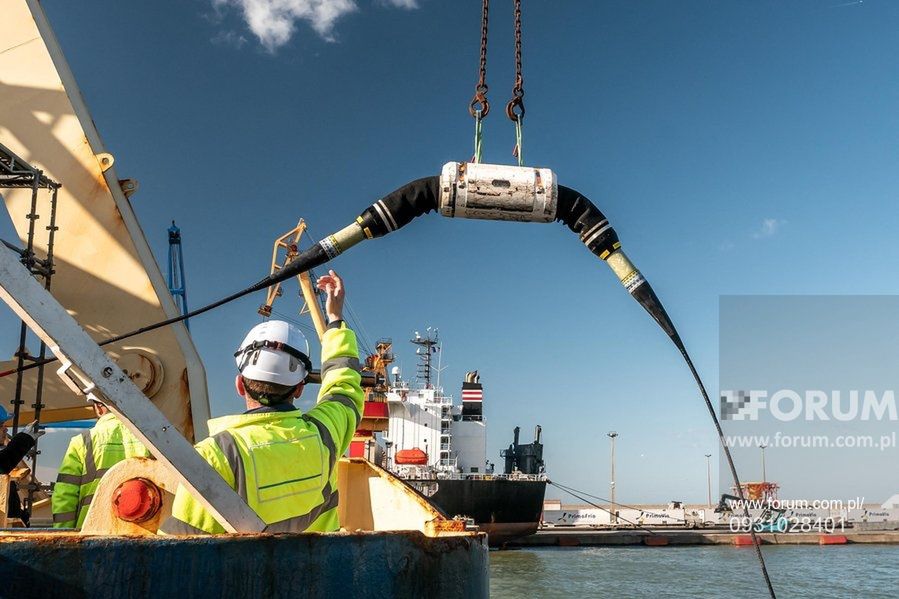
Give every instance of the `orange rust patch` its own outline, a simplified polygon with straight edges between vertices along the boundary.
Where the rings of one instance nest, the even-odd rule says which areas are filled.
[[[466,529],[465,522],[461,520],[435,519],[430,522],[433,532],[465,532]]]
[[[753,546],[753,540],[751,535],[738,535],[733,538],[732,543],[735,546]]]
[[[573,547],[580,546],[580,540],[576,537],[570,537],[566,535],[561,535],[558,539],[558,546],[565,547]]]
[[[834,535],[824,534],[819,536],[819,545],[840,545],[848,543],[848,538],[844,535]]]
[[[663,536],[653,535],[655,536],[648,536],[643,539],[643,544],[647,546],[667,546],[669,543],[669,537]]]

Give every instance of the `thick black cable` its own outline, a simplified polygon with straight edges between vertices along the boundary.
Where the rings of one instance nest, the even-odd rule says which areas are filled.
[[[592,253],[601,259],[605,260],[620,248],[619,238],[605,216],[591,201],[575,190],[559,185],[558,206],[555,220],[560,221],[576,234]],[[653,318],[670,338],[681,353],[698,385],[709,412],[714,423],[747,518],[749,514],[735,466],[719,422],[705,388],[672,322],[661,303],[649,284],[635,269],[632,274],[636,273],[630,282],[621,281],[631,295]],[[776,597],[755,532],[750,526],[750,532],[766,585],[772,599]]]
[[[285,268],[275,274],[265,278],[253,285],[216,301],[181,315],[161,321],[97,342],[97,346],[105,346],[114,343],[195,317],[218,307],[292,277],[298,273],[310,269],[327,261],[327,257],[319,245],[305,251],[290,264],[293,268],[289,271]],[[0,373],[0,378],[13,374],[33,369],[57,361],[57,357],[53,357],[33,362],[18,369],[14,369]],[[305,268],[299,266],[303,263],[307,264]]]
[[[751,520],[748,507],[732,456],[719,421],[704,385],[683,343],[676,343],[677,347],[685,360],[699,388],[705,402],[708,411],[713,421],[730,470],[736,487],[737,494],[741,501],[746,519],[750,523],[749,531],[767,588],[772,599],[777,599],[762,553],[759,540],[754,529],[751,525]]]
[[[427,177],[412,182],[393,192],[364,211],[357,221],[368,239],[377,238],[403,227],[416,217],[438,208],[439,177]],[[556,219],[563,222],[578,235],[592,253],[604,260],[620,246],[617,235],[603,215],[592,202],[573,190],[560,186]],[[629,292],[653,317],[678,347],[699,387],[709,413],[714,423],[747,518],[749,513],[738,475],[721,427],[705,387],[682,342],[660,302],[646,280],[641,278],[632,288],[625,284]],[[332,258],[320,244],[303,252],[276,274],[270,275],[254,285],[189,313],[169,319],[102,341],[98,345],[103,346],[191,318],[251,293],[292,277],[328,262]],[[750,533],[766,584],[772,599],[776,598],[755,531],[750,527]],[[57,359],[56,358],[31,363],[22,368],[0,373],[1,377],[44,365]]]
[[[404,226],[417,217],[437,208],[437,198],[439,191],[439,177],[433,176],[415,180],[395,190],[365,210],[357,220],[361,229],[368,238],[380,237]],[[266,288],[329,262],[336,255],[329,255],[321,244],[316,244],[301,253],[279,271],[268,276],[251,286],[185,314],[164,320],[96,343],[100,346],[104,346],[192,318],[249,294]],[[56,362],[57,358],[53,357],[0,373],[0,378]]]
[[[185,314],[142,327],[138,329],[107,339],[97,342],[97,346],[104,346],[117,342],[179,322],[199,315],[223,305],[258,290],[254,287],[245,289]],[[53,357],[35,361],[18,369],[0,372],[0,377],[26,371],[58,361],[58,358]]]

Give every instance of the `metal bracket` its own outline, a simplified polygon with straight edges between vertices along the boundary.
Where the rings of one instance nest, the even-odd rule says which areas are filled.
[[[106,152],[103,152],[96,154],[96,156],[102,172],[104,172],[113,166],[115,160],[113,155]]]
[[[89,400],[96,385],[87,381],[72,369],[72,363],[66,359],[62,359],[60,368],[58,368],[56,372],[66,386],[76,395],[85,395]],[[56,348],[51,348],[51,352],[55,355],[59,355]]]
[[[151,452],[155,458],[175,473],[179,480],[228,532],[261,532],[266,525],[223,479],[207,464],[190,444],[153,404],[142,394],[127,375],[88,335],[47,290],[42,287],[21,263],[19,255],[0,245],[0,298],[11,308],[64,364],[59,370],[64,382],[78,392],[95,397],[107,405]]]

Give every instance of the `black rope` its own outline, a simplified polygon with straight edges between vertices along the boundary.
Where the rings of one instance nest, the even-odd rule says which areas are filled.
[[[367,333],[360,320],[353,309],[349,299],[345,298],[344,303],[346,310],[347,321],[355,332],[360,347],[367,355],[371,355],[375,354],[371,340],[366,333]],[[306,228],[307,237],[314,245],[318,243],[318,239],[307,223]],[[323,313],[326,307],[318,294],[316,293],[316,298]],[[313,282],[318,278],[311,268],[308,273]]]
[[[550,481],[546,481],[551,485],[555,486],[578,499],[596,508],[606,512],[629,524],[633,525],[637,529],[644,531],[651,535],[656,535],[657,533],[636,523],[626,519],[603,507],[590,501],[579,495],[563,485]]]
[[[272,311],[272,315],[277,317],[303,329],[311,333],[317,333],[316,329],[313,326],[296,319],[293,316],[273,309]]]
[[[187,313],[148,325],[120,335],[97,342],[98,347],[114,343],[173,324],[195,317],[216,308],[273,284],[267,281],[264,286],[261,282]],[[56,357],[36,361],[17,369],[0,372],[0,378],[49,364],[58,361]]]
[[[646,511],[639,507],[622,503],[617,501],[613,503],[611,500],[582,491],[570,487],[566,488],[580,493],[588,497],[601,501],[628,509],[632,509],[638,511]],[[671,515],[671,519],[686,523],[690,521],[685,518],[678,518]],[[557,483],[550,483],[563,489],[564,486]]]
[[[372,355],[375,353],[372,347],[371,340],[366,333],[367,333],[359,318],[349,303],[345,301],[345,305],[351,326],[356,333],[360,346],[367,355]]]

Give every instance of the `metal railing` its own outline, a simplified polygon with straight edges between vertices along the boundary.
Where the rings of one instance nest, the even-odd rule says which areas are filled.
[[[508,474],[503,473],[495,474],[479,474],[473,473],[469,474],[463,473],[447,473],[439,478],[455,480],[462,479],[489,480],[538,481],[546,481],[548,479],[545,473],[537,474],[525,474],[520,472]]]

